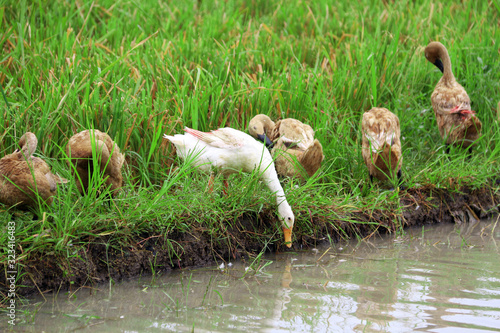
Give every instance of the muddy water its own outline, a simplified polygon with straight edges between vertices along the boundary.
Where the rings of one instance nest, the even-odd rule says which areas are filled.
[[[404,235],[391,235],[295,253],[266,255],[254,261],[234,263],[230,266],[178,271],[153,278],[149,277],[112,285],[101,285],[96,289],[83,289],[73,293],[61,293],[57,296],[46,295],[46,301],[39,297],[17,314],[21,321],[16,326],[16,330],[39,332],[198,332],[332,332],[340,331],[389,332],[421,331],[432,332],[483,332],[500,330],[500,221],[494,219],[474,224],[436,226],[406,230]]]

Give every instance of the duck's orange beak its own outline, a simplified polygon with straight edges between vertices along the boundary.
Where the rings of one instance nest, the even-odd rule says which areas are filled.
[[[285,244],[289,249],[292,245],[292,228],[288,228],[282,227],[284,235],[285,240]]]

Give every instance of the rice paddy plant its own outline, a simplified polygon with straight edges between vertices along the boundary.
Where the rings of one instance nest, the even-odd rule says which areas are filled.
[[[41,207],[36,213],[44,219],[34,222],[14,210],[0,205],[0,220],[20,220],[17,233],[26,257],[31,251],[64,251],[68,244],[76,246],[108,236],[116,246],[146,232],[161,233],[166,239],[172,230],[188,231],[193,220],[217,235],[243,216],[275,211],[275,200],[256,174],[231,176],[228,197],[222,196],[220,178],[216,178],[214,194],[207,193],[207,175],[176,159],[172,146],[161,137],[181,132],[187,126],[206,131],[228,126],[245,131],[249,119],[262,112],[274,119],[293,117],[311,125],[324,148],[325,159],[319,172],[304,184],[285,179],[282,184],[296,214],[296,227],[311,233],[313,217],[326,217],[358,223],[372,223],[353,220],[351,213],[398,209],[399,192],[387,192],[381,183],[366,189],[368,174],[361,157],[360,119],[363,112],[375,106],[388,108],[400,118],[404,161],[403,172],[406,187],[430,185],[458,191],[461,185],[480,187],[499,171],[499,127],[497,109],[500,92],[498,50],[500,11],[497,2],[380,2],[365,0],[356,3],[313,1],[160,2],[148,0],[138,2],[92,1],[2,1],[0,5],[0,85],[2,89],[0,125],[0,157],[12,152],[23,132],[32,131],[40,139],[36,155],[48,161],[54,172],[72,179],[64,151],[68,140],[73,134],[92,127],[108,133],[127,155],[123,191],[112,201],[96,193],[80,196],[73,181],[61,187],[52,207]],[[469,160],[459,148],[446,155],[429,98],[442,73],[424,59],[423,50],[430,40],[439,40],[448,47],[456,79],[465,87],[483,124],[483,136],[479,139]],[[274,225],[268,225],[268,237],[281,238]]]

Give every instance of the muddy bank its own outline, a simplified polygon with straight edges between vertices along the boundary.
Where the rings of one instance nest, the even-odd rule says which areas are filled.
[[[269,230],[269,219],[274,225],[274,214],[270,211],[265,211],[259,215],[244,216],[237,221],[228,221],[226,230],[217,235],[199,225],[194,225],[189,232],[171,232],[167,238],[154,234],[142,235],[121,248],[109,247],[110,236],[90,240],[87,246],[68,259],[45,254],[22,261],[23,274],[18,284],[18,294],[25,296],[36,293],[72,290],[85,286],[91,286],[111,280],[115,281],[180,268],[208,265],[218,262],[248,257],[259,253],[270,239]],[[323,216],[310,216],[311,227],[303,228],[296,226],[294,230],[294,242],[292,250],[298,250],[347,237],[368,237],[377,233],[395,232],[401,226],[416,226],[440,223],[466,223],[498,213],[500,201],[500,194],[487,188],[473,190],[465,187],[458,191],[450,191],[429,186],[409,190],[402,195],[400,209],[395,211],[377,210],[369,212],[359,211],[343,215],[333,207],[325,208]],[[275,235],[276,243],[267,245],[267,251],[290,251],[282,244],[281,235]],[[0,286],[3,297],[6,289],[6,268],[0,279]],[[298,212],[307,216],[310,212]]]

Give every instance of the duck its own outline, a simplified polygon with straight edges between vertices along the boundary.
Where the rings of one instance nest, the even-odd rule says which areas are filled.
[[[403,160],[400,137],[400,125],[399,118],[393,113],[385,108],[375,107],[363,113],[362,120],[362,156],[365,163],[368,168],[370,179],[372,182],[374,177],[382,181],[387,181],[396,171],[399,183],[401,183],[402,177],[401,169]]]
[[[210,132],[203,132],[186,127],[184,127],[185,134],[165,135],[163,137],[173,143],[180,158],[185,160],[190,157],[194,166],[202,170],[210,172],[216,170],[223,175],[225,180],[228,175],[242,171],[248,173],[258,170],[261,178],[275,196],[278,209],[278,213],[285,239],[285,245],[290,248],[292,244],[292,233],[295,217],[291,207],[287,200],[283,189],[278,178],[273,160],[269,152],[263,144],[244,132],[228,127],[220,128]]]
[[[305,124],[298,120],[291,118],[282,119],[276,122],[272,121],[270,117],[264,114],[259,114],[250,120],[248,127],[249,133],[255,138],[265,143],[268,148],[272,149],[271,153],[275,160],[277,172],[280,176],[287,177],[294,177],[301,180],[305,180],[306,176],[311,177],[315,174],[320,167],[324,158],[322,145],[318,140],[314,138],[314,131],[311,126]]]
[[[482,123],[471,109],[471,101],[465,89],[457,82],[452,70],[451,61],[446,47],[441,42],[430,42],[425,49],[425,56],[428,61],[436,66],[443,74],[436,86],[431,96],[431,101],[434,112],[441,137],[446,140],[447,152],[449,152],[449,145],[460,146],[465,149],[469,148],[469,153],[471,153],[473,144],[481,135]]]
[[[112,139],[109,135],[96,129],[82,131],[72,136],[69,140],[66,147],[66,153],[68,157],[68,164],[76,181],[79,192],[83,195],[89,191],[89,184],[92,184],[91,177],[95,170],[94,163],[97,163],[103,179],[105,186],[109,187],[112,197],[116,196],[118,189],[122,187],[123,179],[121,170],[125,160],[124,154],[120,152],[118,145]]]
[[[31,132],[25,132],[18,142],[21,149],[17,149],[11,154],[7,155],[0,159],[0,202],[10,207],[15,206],[23,210],[39,207],[39,200],[48,205],[52,205],[53,199],[57,192],[57,185],[61,183],[66,183],[67,180],[52,173],[48,164],[41,158],[33,156],[38,144],[38,140],[35,134]]]

